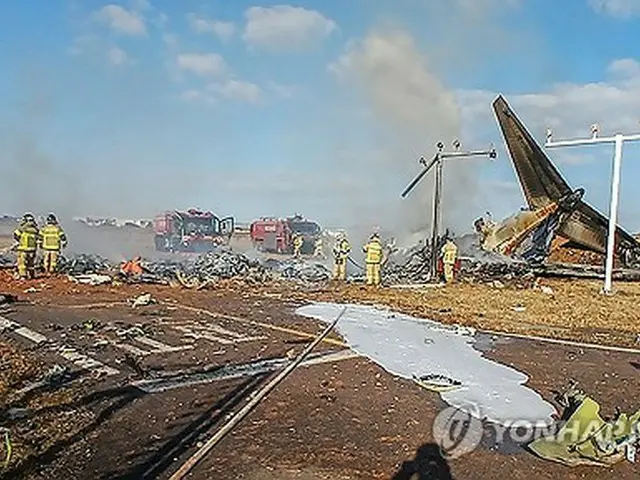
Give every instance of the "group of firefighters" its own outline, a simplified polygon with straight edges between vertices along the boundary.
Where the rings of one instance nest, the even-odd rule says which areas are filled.
[[[56,270],[61,250],[67,246],[67,239],[65,233],[54,214],[49,214],[43,227],[39,227],[33,214],[27,212],[22,218],[20,224],[14,231],[13,236],[16,243],[17,259],[17,272],[20,279],[30,279],[35,278],[37,252],[39,248],[43,253],[43,264],[45,273],[53,274]]]
[[[367,285],[381,285],[381,272],[386,250],[392,252],[395,248],[395,242],[393,238],[388,245],[383,246],[379,234],[374,232],[362,249],[365,256],[365,272]],[[346,268],[348,260],[350,260],[351,246],[347,236],[341,232],[338,236],[333,249],[334,265],[334,278],[338,280],[346,280]],[[457,245],[448,237],[441,249],[440,256],[442,261],[444,278],[447,283],[453,282],[457,255]],[[294,250],[294,256],[299,259],[303,240],[302,235],[296,235],[293,240]],[[325,258],[322,238],[318,238],[315,243],[313,256]]]

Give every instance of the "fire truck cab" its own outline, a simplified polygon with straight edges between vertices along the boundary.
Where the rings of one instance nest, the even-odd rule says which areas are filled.
[[[190,209],[185,212],[175,211],[164,212],[154,218],[153,225],[155,236],[155,247],[157,251],[166,252],[187,252],[200,253],[214,250],[217,246],[228,243],[234,231],[235,222],[233,217],[226,217],[221,219],[210,211],[205,212],[195,209]]]
[[[303,243],[300,253],[308,254],[313,252],[317,238],[322,235],[322,229],[317,223],[306,219],[299,215],[296,216],[284,219],[264,217],[253,222],[250,226],[250,237],[255,248],[260,251],[284,254],[288,254],[293,252],[293,239],[296,234],[302,235]]]

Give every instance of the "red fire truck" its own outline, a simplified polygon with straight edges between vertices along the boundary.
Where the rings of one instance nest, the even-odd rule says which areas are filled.
[[[221,219],[209,211],[205,212],[195,209],[190,209],[185,212],[177,211],[170,211],[160,214],[154,218],[153,225],[155,236],[155,247],[157,251],[166,252],[187,252],[200,253],[214,250],[217,246],[228,243],[234,231],[235,222],[233,217],[226,217]]]
[[[315,222],[306,219],[299,215],[284,219],[263,217],[253,222],[250,226],[250,237],[255,248],[260,251],[268,252],[272,252],[284,254],[293,252],[293,238],[296,233],[302,235],[303,243],[300,253],[307,254],[312,253],[315,247],[315,242],[322,234],[321,227]]]

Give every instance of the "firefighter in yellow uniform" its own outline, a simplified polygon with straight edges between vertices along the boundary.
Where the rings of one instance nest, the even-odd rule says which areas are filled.
[[[383,247],[378,234],[373,232],[369,241],[363,248],[365,255],[366,273],[366,281],[367,285],[379,285],[381,281],[380,274],[383,257]]]
[[[337,241],[333,249],[334,259],[334,277],[339,280],[346,280],[346,266],[348,257],[351,251],[351,246],[345,234],[341,233],[337,236]]]
[[[441,250],[441,252],[443,263],[444,275],[446,283],[451,283],[454,279],[454,273],[455,265],[457,258],[458,249],[454,242],[450,239],[447,239]]]
[[[39,231],[34,216],[27,212],[23,217],[19,226],[13,233],[14,239],[17,243],[17,267],[19,279],[30,279],[35,278],[35,261],[39,235]]]
[[[47,274],[51,274],[55,272],[58,260],[61,250],[67,246],[67,239],[65,233],[59,224],[55,215],[51,214],[47,217],[45,226],[40,231],[40,246],[44,253],[44,269]]]
[[[293,238],[293,242],[294,250],[293,254],[295,258],[299,258],[304,241],[302,235],[298,233],[296,233]]]

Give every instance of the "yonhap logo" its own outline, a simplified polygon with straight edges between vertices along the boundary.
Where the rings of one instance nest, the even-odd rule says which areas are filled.
[[[449,407],[441,411],[435,418],[432,431],[435,442],[439,445],[442,456],[446,459],[453,459],[457,458],[476,449],[482,440],[483,436],[483,422],[479,419],[478,410],[474,405],[467,408],[463,409],[453,407]]]

